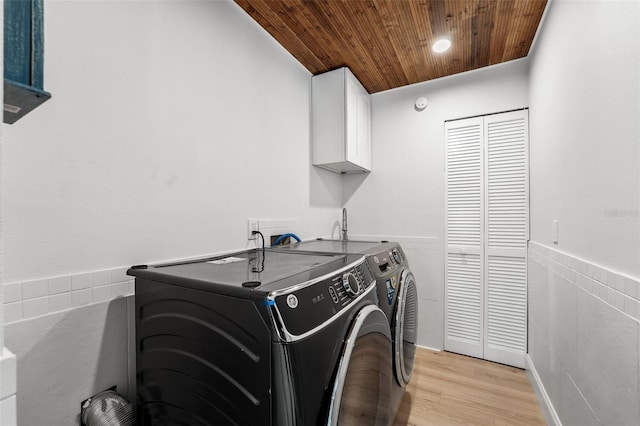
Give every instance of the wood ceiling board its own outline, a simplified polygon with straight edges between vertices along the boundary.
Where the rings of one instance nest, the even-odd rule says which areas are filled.
[[[266,2],[260,1],[246,2],[243,8],[250,15],[289,52],[296,52],[295,57],[308,69],[321,69],[323,66],[323,58],[316,56],[324,53],[320,51],[315,52],[309,48],[311,42],[308,29],[298,21],[291,19],[286,13],[277,13],[275,9],[269,6]],[[293,31],[295,27],[297,31]]]
[[[347,65],[369,92],[373,93],[475,69],[521,58],[527,55],[548,0],[234,0],[243,9],[314,75]],[[432,43],[443,37],[451,38],[453,48],[439,55],[431,50]]]

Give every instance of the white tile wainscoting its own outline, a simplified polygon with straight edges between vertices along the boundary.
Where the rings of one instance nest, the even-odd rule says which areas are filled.
[[[19,416],[24,424],[45,424],[48,418],[55,424],[69,424],[77,415],[80,401],[116,383],[126,397],[130,387],[128,335],[132,333],[128,318],[130,309],[127,296],[134,295],[134,279],[126,274],[128,266],[29,281],[4,284],[4,311],[5,343],[16,355],[5,349],[2,355],[2,392],[0,400],[0,426],[16,426]],[[31,408],[35,398],[41,407],[47,407],[45,414]],[[111,348],[108,362],[102,352],[105,341]],[[55,361],[43,362],[51,353],[55,353],[58,365],[52,370]]]
[[[16,403],[17,382],[16,375],[16,356],[4,347],[0,355],[0,382],[1,386],[0,391],[0,425],[5,426],[17,426]]]
[[[581,425],[616,424],[625,425],[640,424],[640,300],[640,280],[611,270],[538,243],[530,242],[528,252],[529,341],[527,367],[550,424]]]
[[[436,350],[443,350],[443,327],[444,321],[443,317],[444,291],[444,253],[441,239],[434,237],[395,236],[387,235],[353,235],[349,238],[353,240],[378,241],[392,241],[400,244],[407,257],[411,271],[415,276],[418,295],[418,345]]]
[[[30,281],[4,284],[4,320],[5,324],[79,307],[90,304],[109,301],[117,297],[132,295],[134,291],[133,278],[125,274],[128,266],[110,269]]]

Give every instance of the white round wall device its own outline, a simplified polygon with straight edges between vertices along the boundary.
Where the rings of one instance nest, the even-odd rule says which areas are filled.
[[[427,106],[428,102],[426,97],[419,97],[415,102],[415,106],[416,110],[420,111],[424,110]]]

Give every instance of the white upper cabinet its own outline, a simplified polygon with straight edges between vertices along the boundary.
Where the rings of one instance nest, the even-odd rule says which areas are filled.
[[[313,165],[338,173],[362,173],[371,171],[371,102],[370,95],[355,77],[347,67],[335,70],[312,77],[312,131]]]

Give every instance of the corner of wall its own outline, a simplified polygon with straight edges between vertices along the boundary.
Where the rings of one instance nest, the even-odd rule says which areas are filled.
[[[529,59],[528,68],[530,69],[531,65],[534,61],[534,57],[535,57],[538,50],[538,46],[540,37],[543,32],[545,27],[545,23],[548,17],[549,12],[552,3],[556,1],[548,0],[539,23],[527,56]]]
[[[528,353],[525,358],[525,370],[533,389],[542,412],[548,425],[561,426],[562,424],[554,408],[550,398],[546,391],[541,379]]]

